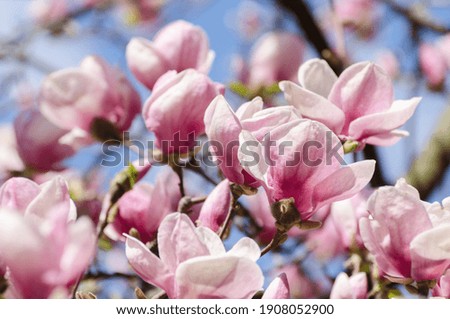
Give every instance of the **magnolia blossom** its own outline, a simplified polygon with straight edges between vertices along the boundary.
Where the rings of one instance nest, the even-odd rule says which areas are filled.
[[[281,273],[286,275],[286,278],[289,285],[289,292],[292,298],[297,299],[304,299],[319,298],[323,295],[327,293],[328,290],[324,283],[319,280],[313,280],[306,275],[296,264],[291,263],[289,264],[284,264],[283,266],[276,269],[276,273]]]
[[[63,19],[69,14],[69,8],[70,6],[68,0],[35,0],[30,3],[29,10],[30,14],[37,24],[44,26]]]
[[[178,203],[181,198],[178,188],[179,178],[170,168],[162,172],[157,178],[155,185],[153,185],[143,182],[136,184],[133,189],[125,193],[118,202],[118,210],[113,222],[108,225],[104,232],[110,237],[115,240],[125,240],[121,233],[128,233],[133,228],[138,231],[141,239],[145,244],[155,239],[158,228],[162,220],[169,214],[177,210]]]
[[[429,86],[433,88],[439,89],[443,84],[445,80],[448,69],[447,62],[445,56],[441,50],[435,45],[426,43],[422,43],[419,48],[419,60],[422,71],[426,79]]]
[[[23,178],[13,178],[7,181],[0,189],[0,262],[7,271],[7,278],[10,285],[6,296],[20,298],[47,298],[57,291],[68,296],[71,287],[83,273],[92,260],[95,253],[96,239],[93,223],[87,217],[82,217],[75,222],[76,211],[69,197],[67,186],[61,178],[56,177],[50,181],[40,185]],[[16,240],[19,233],[20,240]]]
[[[128,236],[126,243],[126,255],[132,267],[143,280],[164,290],[170,298],[251,298],[263,285],[263,275],[256,261],[260,256],[259,246],[252,240],[248,238],[243,238],[235,244],[231,250],[226,252],[222,242],[218,235],[208,228],[204,227],[196,228],[187,215],[178,213],[167,215],[158,229],[158,239],[159,257],[152,253],[143,243],[136,239]]]
[[[179,73],[173,72],[168,72],[158,80],[150,97],[145,103],[143,110],[143,115],[147,128],[155,134],[156,138],[156,144],[165,153],[171,153],[176,152],[187,153],[195,144],[195,138],[204,133],[205,127],[203,120],[206,109],[212,100],[218,95],[223,93],[224,89],[223,85],[213,82],[205,75],[193,69],[189,69]]]
[[[243,184],[257,188],[260,184],[257,180],[245,171],[239,162],[238,155],[239,135],[243,129],[252,132],[258,140],[262,140],[267,132],[284,123],[301,118],[298,113],[292,106],[283,106],[275,107],[263,110],[263,102],[260,97],[256,97],[252,101],[245,103],[235,112],[232,109],[223,96],[217,96],[211,103],[206,110],[204,118],[205,127],[212,153],[214,158],[225,177],[232,182],[239,184]]]
[[[373,175],[375,162],[371,160],[363,161],[341,167],[343,152],[339,139],[325,125],[311,120],[299,119],[279,126],[272,130],[267,138],[271,143],[262,143],[249,131],[244,130],[240,134],[239,161],[246,171],[261,183],[267,193],[270,203],[274,203],[284,199],[293,198],[296,207],[302,220],[307,220],[320,208],[329,203],[351,197],[367,185]]]
[[[229,184],[229,181],[226,179],[219,183],[216,187],[208,196],[203,205],[200,211],[200,213],[197,221],[197,225],[207,227],[216,232],[220,229],[225,221],[228,214],[231,208],[231,197],[232,197]]]
[[[286,274],[282,273],[271,282],[265,291],[262,297],[262,299],[290,299],[290,290],[288,280]]]
[[[445,35],[440,37],[436,43],[436,45],[441,52],[443,54],[447,64],[447,68],[450,69],[450,33],[448,33]]]
[[[275,32],[269,32],[260,37],[251,49],[248,65],[242,64],[239,70],[238,78],[249,87],[253,89],[257,89],[262,86],[270,86],[282,80],[295,80],[296,72],[302,61],[305,48],[303,41],[298,35],[286,32],[277,31]]]
[[[368,207],[371,218],[361,218],[360,223],[360,232],[365,246],[372,253],[379,268],[389,279],[395,282],[403,282],[412,279],[418,281],[438,279],[450,264],[450,249],[448,243],[448,235],[450,231],[450,198],[445,199],[442,206],[438,203],[429,204],[421,201],[417,190],[401,179],[394,186],[381,187],[369,198]]]
[[[168,71],[173,70],[180,72],[187,69],[192,68],[204,73],[208,73],[214,57],[214,52],[210,50],[207,35],[202,29],[187,22],[188,21],[179,20],[169,24],[160,30],[155,36],[152,42],[142,38],[133,38],[128,45],[126,49],[126,56],[129,67],[138,80],[152,90],[159,77]]]
[[[441,297],[449,299],[450,297],[450,270],[448,270],[443,274],[445,275],[441,276],[436,285],[433,289],[432,291],[432,295],[437,297]]]
[[[72,130],[79,134],[90,131],[93,120],[99,118],[107,120],[114,124],[118,130],[122,131],[129,128],[134,118],[140,111],[140,97],[123,74],[117,69],[111,67],[99,57],[89,56],[84,59],[78,68],[71,68],[60,70],[50,74],[43,82],[40,94],[40,104],[41,112],[55,125],[67,130]]]
[[[398,130],[413,114],[421,98],[413,98],[409,100],[393,100],[393,87],[390,77],[378,66],[369,62],[361,62],[348,67],[338,78],[329,66],[324,60],[312,59],[301,66],[299,70],[299,78],[300,86],[292,82],[286,81],[280,83],[280,87],[289,103],[298,108],[304,117],[318,121],[326,125],[343,140],[357,141],[363,147],[365,143],[384,146],[393,144],[408,133],[404,131]]]
[[[384,50],[384,51],[379,52],[376,57],[375,63],[381,67],[389,76],[391,79],[395,78],[399,75],[400,71],[400,67],[399,62],[396,56],[393,52],[388,50]]]
[[[349,277],[346,273],[340,273],[337,277],[331,290],[330,299],[367,299],[367,294],[368,286],[367,277],[366,273],[360,272]]]
[[[14,125],[15,133],[17,141],[17,149],[21,158],[27,166],[35,169],[44,171],[57,169],[61,168],[61,161],[66,158],[72,156],[75,152],[74,148],[69,145],[60,143],[60,138],[66,135],[69,132],[56,126],[45,118],[38,110],[27,110],[21,112],[15,120]]]
[[[361,35],[366,36],[370,36],[372,32],[373,27],[375,20],[375,0],[335,0],[334,3],[335,13],[340,22],[347,26],[355,28]]]

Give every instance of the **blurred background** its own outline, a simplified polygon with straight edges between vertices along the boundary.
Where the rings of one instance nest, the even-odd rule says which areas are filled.
[[[209,74],[212,79],[229,87],[226,94],[227,99],[235,109],[249,97],[242,93],[242,85],[251,92],[249,84],[245,82],[245,66],[251,57],[255,43],[269,31],[283,30],[298,34],[305,47],[301,57],[303,61],[316,57],[327,58],[337,72],[350,63],[369,60],[379,63],[393,79],[396,99],[407,99],[417,95],[423,98],[414,116],[403,128],[411,134],[392,147],[372,148],[357,156],[376,158],[380,166],[374,186],[394,184],[397,179],[404,176],[420,191],[423,200],[440,201],[450,194],[450,175],[448,168],[450,156],[450,76],[450,0],[377,0],[322,0],[306,1],[260,0],[52,0],[1,0],[0,8],[0,180],[15,175],[26,175],[27,166],[14,166],[14,159],[21,156],[16,151],[13,123],[20,112],[38,107],[39,90],[44,77],[57,70],[78,65],[85,56],[96,54],[124,72],[145,101],[151,92],[137,81],[128,69],[124,50],[132,37],[139,36],[149,39],[166,24],[181,18],[203,28],[208,35],[211,49],[215,51],[216,57]],[[293,274],[300,286],[297,297],[324,296],[332,283],[326,278],[333,278],[341,270],[345,256],[337,256],[317,271],[317,258],[309,258],[307,249],[297,249],[297,241],[287,242],[286,251],[279,254],[269,254],[262,259],[261,266],[268,271],[276,265]],[[72,193],[82,193],[86,188],[93,189],[95,194],[105,194],[112,177],[126,165],[103,168],[99,164],[104,156],[99,143],[81,149],[76,155],[64,160],[63,165],[73,178]],[[122,247],[118,245],[106,254],[100,253],[96,267],[125,273],[129,271]],[[100,287],[93,287],[101,297],[132,297],[133,293],[125,277],[103,281]],[[139,116],[130,130],[132,139],[152,139]],[[84,198],[85,209],[98,215],[102,198]],[[198,177],[192,176],[195,192],[206,194],[213,188]],[[268,104],[284,104],[282,96],[273,91],[265,99]],[[152,183],[161,168],[154,168],[145,178]],[[234,229],[229,241],[239,237],[239,231]],[[294,264],[293,260],[302,260],[301,272]],[[302,6],[309,8],[306,16]]]

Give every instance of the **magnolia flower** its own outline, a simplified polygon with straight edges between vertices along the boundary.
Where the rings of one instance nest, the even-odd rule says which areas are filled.
[[[288,280],[286,274],[282,273],[271,282],[265,291],[262,297],[262,299],[290,299],[290,290]]]
[[[447,34],[440,37],[436,43],[437,48],[439,49],[444,56],[445,59],[447,64],[447,68],[450,69],[450,33],[447,33]]]
[[[185,153],[195,145],[195,140],[199,135],[204,133],[205,127],[203,120],[206,108],[215,97],[223,92],[224,88],[221,84],[213,82],[205,75],[193,69],[189,69],[179,73],[173,72],[168,72],[158,80],[150,97],[145,103],[143,110],[143,115],[147,128],[155,134],[156,138],[156,144],[165,153],[169,153],[178,152]]]
[[[196,228],[187,215],[178,213],[174,213],[167,216],[162,222],[158,231],[159,258],[148,249],[143,243],[136,239],[128,236],[126,243],[126,255],[132,267],[143,280],[164,290],[170,298],[251,298],[262,286],[264,277],[256,261],[260,256],[259,246],[252,240],[248,238],[241,238],[230,251],[226,252],[222,242],[218,235],[208,228],[202,227]]]
[[[441,276],[436,285],[433,289],[432,291],[432,295],[436,297],[441,297],[449,299],[450,297],[450,270],[448,270],[443,274],[445,275]]]
[[[229,183],[230,182],[226,179],[219,183],[216,187],[208,196],[203,205],[200,211],[200,213],[197,221],[197,225],[207,227],[216,232],[222,227],[230,210],[231,206],[231,193]]]
[[[367,294],[368,286],[367,277],[366,273],[360,272],[349,277],[346,273],[340,273],[337,277],[331,290],[330,299],[367,299]]]
[[[373,0],[338,0],[334,2],[335,14],[339,20],[343,25],[355,28],[362,36],[369,36],[371,35],[375,19],[374,11],[375,1]]]
[[[399,62],[396,56],[393,52],[388,50],[385,50],[378,53],[376,59],[375,63],[381,67],[389,76],[389,77],[393,79],[397,77],[399,75],[400,71],[400,67]]]
[[[32,17],[37,24],[44,26],[48,25],[57,21],[62,20],[69,14],[69,5],[68,1],[64,0],[37,0],[31,2],[29,7],[29,11]]]
[[[14,126],[17,143],[17,149],[20,156],[26,165],[35,169],[43,171],[53,170],[61,168],[61,161],[66,158],[72,156],[75,152],[74,148],[66,144],[61,144],[59,140],[69,132],[56,126],[45,118],[38,110],[27,110],[21,112],[15,120]]]
[[[243,184],[254,187],[259,187],[259,182],[245,171],[239,162],[238,157],[239,134],[244,129],[252,132],[258,140],[262,140],[267,132],[284,123],[301,118],[292,106],[283,106],[275,107],[263,110],[263,102],[260,97],[256,97],[252,101],[245,103],[239,108],[237,112],[234,112],[223,96],[217,96],[211,103],[206,110],[204,118],[205,128],[213,156],[225,177],[232,182],[239,184]]]
[[[33,218],[39,218],[44,219],[48,217],[53,207],[58,207],[65,210],[69,220],[76,220],[76,208],[73,202],[70,198],[69,192],[66,181],[58,175],[49,181],[39,185],[31,180],[25,178],[19,177],[12,178],[5,182],[0,188],[0,208],[17,212],[25,216],[33,215]]]
[[[195,69],[203,73],[208,73],[214,57],[214,52],[210,50],[207,35],[202,29],[187,22],[188,21],[179,20],[169,24],[160,30],[155,36],[152,42],[142,38],[133,38],[127,46],[126,51],[126,56],[129,67],[138,80],[150,89],[152,89],[159,77],[168,71],[173,70],[180,72],[190,68]]]
[[[178,203],[181,198],[178,187],[179,179],[177,175],[170,169],[166,169],[158,176],[154,186],[150,184],[143,182],[136,184],[133,189],[125,193],[118,201],[118,210],[113,222],[108,225],[104,232],[112,239],[117,240],[125,240],[121,233],[128,233],[133,228],[138,231],[141,240],[145,243],[150,242],[155,239],[158,228],[162,220],[169,214],[177,210]]]
[[[433,280],[439,278],[450,264],[450,249],[448,243],[448,235],[450,231],[450,198],[445,199],[442,206],[437,203],[430,204],[421,201],[417,190],[401,179],[394,186],[381,187],[369,198],[368,209],[372,218],[361,218],[360,223],[360,232],[365,246],[372,253],[379,268],[393,282],[404,282],[412,279],[416,281]]]
[[[68,195],[68,190],[64,181],[60,178],[55,178],[48,182],[40,185],[23,178],[13,178],[6,182],[0,190],[0,262],[6,270],[9,287],[5,296],[19,298],[47,298],[57,291],[68,297],[71,288],[83,273],[92,260],[95,253],[96,237],[93,223],[86,217],[82,217],[75,222],[76,212]]]
[[[448,69],[447,62],[445,57],[443,53],[437,46],[430,44],[426,43],[422,43],[419,48],[419,60],[421,69],[427,81],[428,85],[432,88],[439,89],[443,84],[445,80]]]
[[[57,126],[67,130],[74,130],[78,134],[91,131],[93,119],[101,118],[112,122],[118,130],[122,131],[129,128],[134,118],[140,111],[140,97],[123,74],[117,69],[111,67],[99,57],[89,56],[84,59],[78,68],[68,68],[50,74],[44,81],[41,88],[40,105],[42,114]]]
[[[286,32],[269,32],[260,37],[251,49],[249,62],[248,63],[248,68],[244,65],[240,72],[239,79],[252,89],[257,89],[262,86],[270,86],[282,80],[293,80],[296,75],[296,71],[300,65],[303,59],[303,55],[305,48],[303,41],[298,35]]]
[[[360,149],[365,143],[376,145],[391,145],[398,141],[401,137],[406,136],[407,132],[398,130],[414,113],[416,107],[421,98],[413,98],[409,100],[393,100],[393,89],[391,79],[380,67],[372,63],[366,62],[357,63],[347,68],[338,78],[324,60],[312,59],[301,66],[299,70],[299,78],[300,86],[292,82],[285,81],[280,83],[280,87],[289,103],[298,108],[304,117],[318,121],[329,127],[342,140],[356,141],[361,144]]]
[[[243,130],[240,134],[239,161],[246,171],[262,184],[268,196],[270,203],[292,198],[302,220],[307,220],[320,208],[329,203],[351,197],[367,185],[373,175],[375,162],[371,160],[358,162],[341,167],[343,152],[339,139],[323,124],[309,120],[302,119],[289,122],[279,126],[272,130],[266,139],[266,143],[261,143],[251,132]]]
[[[305,274],[301,269],[299,269],[298,265],[290,263],[291,264],[285,264],[281,267],[276,269],[277,273],[282,273],[286,275],[286,280],[289,286],[289,293],[292,298],[297,299],[305,299],[318,298],[326,293],[330,290],[325,286],[323,282],[318,280],[313,280],[307,276]]]

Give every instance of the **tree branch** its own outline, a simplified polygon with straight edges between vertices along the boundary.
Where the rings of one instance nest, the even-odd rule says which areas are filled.
[[[450,27],[440,25],[418,14],[412,10],[408,8],[402,6],[398,4],[392,0],[378,0],[381,2],[391,7],[393,10],[402,15],[410,21],[414,25],[419,27],[428,29],[438,33],[450,33]]]

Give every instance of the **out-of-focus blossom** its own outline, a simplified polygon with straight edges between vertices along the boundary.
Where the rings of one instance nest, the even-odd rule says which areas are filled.
[[[231,200],[230,182],[226,179],[219,183],[216,187],[208,196],[204,203],[202,207],[197,221],[197,225],[207,227],[216,232],[220,229],[225,221],[228,214],[230,210]]]
[[[381,67],[392,79],[396,78],[399,75],[400,71],[399,61],[393,52],[388,50],[386,50],[381,52],[376,56],[375,63]]]
[[[35,88],[27,81],[20,81],[14,88],[12,92],[12,96],[21,110],[25,110],[33,108],[36,104],[37,96],[37,92],[35,92]]]
[[[335,281],[330,295],[330,299],[367,299],[367,294],[368,286],[367,277],[366,273],[360,272],[349,277],[346,273],[340,273],[337,277]]]
[[[436,45],[441,52],[445,59],[446,60],[447,68],[450,69],[450,33],[449,33],[445,35],[441,37],[440,37],[436,43]]]
[[[370,180],[373,174],[375,162],[370,160],[342,166],[343,149],[337,136],[332,133],[325,125],[314,121],[302,119],[289,122],[277,127],[270,132],[270,144],[261,142],[249,131],[242,131],[240,135],[239,159],[241,164],[253,177],[259,181],[266,190],[270,203],[274,203],[286,199],[292,198],[302,220],[307,220],[320,208],[332,202],[349,198],[359,192]],[[330,153],[330,146],[336,150],[335,154]]]
[[[223,93],[224,89],[223,85],[211,81],[208,76],[193,69],[189,69],[179,73],[172,71],[167,73],[158,80],[150,97],[145,103],[143,110],[143,115],[147,128],[155,134],[156,138],[156,145],[166,154],[175,152],[180,153],[186,153],[194,147],[196,138],[205,132],[205,125],[203,121],[206,109],[212,100],[218,95]]]
[[[8,124],[0,126],[0,136],[2,137],[0,143],[0,182],[9,175],[10,172],[17,171],[21,171],[25,169],[25,166],[17,151],[17,143],[14,131],[14,129],[11,125]]]
[[[70,197],[68,187],[66,182],[61,176],[56,176],[49,181],[41,184],[40,185],[29,179],[20,177],[11,178],[2,185],[0,189],[0,208],[13,211],[18,212],[25,216],[32,215],[44,219],[48,217],[52,208],[58,206],[61,210],[65,209],[67,213],[67,217],[73,221],[76,217],[76,209],[74,204]]]
[[[155,255],[140,241],[128,236],[126,243],[126,255],[132,267],[142,279],[164,290],[170,298],[251,298],[262,286],[264,280],[263,275],[256,261],[260,256],[259,246],[252,240],[248,238],[243,238],[235,244],[231,250],[226,252],[222,242],[218,235],[208,228],[202,227],[196,228],[187,215],[178,213],[167,215],[162,222],[158,231],[159,258]]]
[[[277,31],[275,32],[269,32],[260,37],[251,49],[248,66],[242,66],[238,78],[251,89],[257,89],[263,86],[270,86],[282,80],[294,80],[298,69],[303,60],[303,56],[305,48],[303,41],[298,35],[286,32]]]
[[[319,282],[314,282],[309,278],[301,271],[297,265],[293,264],[288,264],[276,269],[277,273],[284,273],[287,278],[287,282],[289,283],[289,287],[291,298],[297,299],[301,299],[320,298],[325,289],[323,288]]]
[[[118,202],[118,211],[113,222],[108,225],[105,232],[109,237],[115,240],[124,240],[123,233],[129,233],[132,228],[138,231],[141,241],[145,243],[153,241],[155,239],[158,228],[162,220],[169,214],[177,211],[178,203],[181,198],[178,186],[179,178],[172,170],[168,169],[160,173],[154,185],[143,182],[136,184],[133,189],[125,193]]]
[[[23,161],[27,166],[40,171],[57,170],[62,168],[61,161],[68,157],[72,156],[76,151],[69,145],[60,143],[60,138],[66,135],[69,132],[56,126],[46,118],[37,110],[25,110],[18,115],[14,122],[14,126],[17,143],[17,149],[19,154]]]
[[[342,141],[357,141],[360,149],[366,144],[380,145],[384,146],[394,144],[402,137],[409,134],[404,131],[398,130],[414,113],[416,107],[421,99],[416,97],[409,100],[394,100],[392,82],[388,75],[378,66],[369,62],[362,62],[354,64],[346,69],[338,78],[324,60],[312,59],[302,65],[299,70],[299,82],[301,86],[289,81],[280,82],[280,87],[289,103],[298,108],[303,116],[320,122],[326,125],[336,133]]]
[[[445,57],[442,51],[436,46],[432,44],[426,43],[422,43],[419,48],[419,60],[421,69],[426,79],[429,86],[433,89],[440,89],[444,83],[448,69],[447,62]]]
[[[139,23],[152,22],[158,18],[163,7],[167,0],[121,0],[120,3],[125,15],[125,21],[129,24],[133,25]]]
[[[442,206],[438,203],[429,204],[421,201],[417,190],[401,179],[394,186],[381,187],[369,198],[368,209],[372,218],[361,218],[360,223],[360,232],[365,246],[372,253],[379,268],[391,281],[400,282],[411,279],[418,281],[438,279],[444,272],[450,264],[450,250],[448,246],[448,235],[450,231],[450,198],[445,199]]]
[[[168,71],[173,70],[180,72],[191,68],[207,74],[214,58],[214,52],[209,49],[209,43],[206,33],[200,28],[182,20],[178,20],[169,24],[163,28],[157,33],[152,42],[143,38],[133,38],[128,45],[126,51],[127,62],[129,67],[137,79],[151,90],[159,78]]]
[[[370,36],[372,34],[375,21],[375,0],[336,0],[332,3],[334,3],[335,13],[340,22],[344,25],[355,29],[361,36],[366,37]]]
[[[437,285],[433,288],[432,293],[433,296],[437,297],[441,297],[449,299],[450,297],[450,270],[448,270],[443,274],[445,275],[441,276],[437,283]]]
[[[123,74],[117,69],[110,66],[99,57],[89,56],[84,59],[78,68],[68,68],[50,74],[43,82],[40,94],[40,105],[42,114],[56,125],[64,129],[84,132],[90,132],[94,120],[98,118],[110,121],[120,131],[128,129],[134,118],[140,111],[140,97]]]
[[[0,258],[7,271],[7,276],[9,287],[6,293],[7,297],[24,298],[48,298],[56,291],[68,296],[71,288],[82,274],[92,260],[95,253],[96,238],[93,223],[87,218],[83,217],[74,222],[76,215],[75,207],[69,197],[66,182],[57,177],[41,185],[23,178],[13,178],[7,181],[0,189]]]
[[[217,96],[211,103],[206,110],[204,120],[206,133],[208,137],[213,156],[222,172],[230,181],[239,184],[243,184],[254,187],[259,187],[259,182],[245,171],[238,160],[239,134],[243,129],[251,131],[258,140],[262,140],[267,133],[277,126],[300,118],[297,111],[291,106],[281,106],[263,110],[263,104],[262,99],[258,97],[242,105],[237,112],[234,112],[223,96]]]
[[[69,13],[69,5],[68,1],[64,0],[35,0],[30,3],[29,10],[30,14],[37,24],[44,26],[61,20],[65,18]]]
[[[282,273],[282,274],[275,278],[269,285],[265,291],[262,297],[262,299],[290,299],[290,290],[288,280],[286,274]]]

